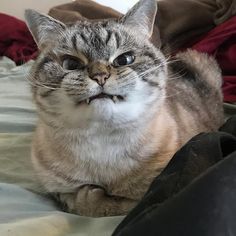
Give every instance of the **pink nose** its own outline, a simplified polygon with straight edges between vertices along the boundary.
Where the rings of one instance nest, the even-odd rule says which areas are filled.
[[[101,86],[104,86],[106,82],[110,76],[110,74],[103,72],[101,73],[97,73],[91,76],[90,78],[95,81]]]

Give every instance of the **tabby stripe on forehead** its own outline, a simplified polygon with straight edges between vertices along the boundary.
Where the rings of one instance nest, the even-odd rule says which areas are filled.
[[[114,34],[116,42],[116,48],[119,48],[120,46],[120,40],[121,42],[119,34],[116,32],[114,32]]]
[[[72,43],[74,49],[77,50],[77,33],[75,33],[72,37],[71,39]]]
[[[86,36],[82,33],[81,32],[80,36],[82,40],[83,40],[86,44],[88,40]]]
[[[98,50],[102,47],[100,46],[104,46],[104,42],[102,38],[99,34],[98,34],[94,35],[94,36],[92,40],[92,43],[94,47]]]
[[[111,38],[112,34],[112,32],[110,30],[108,31],[107,32],[106,45],[107,45]]]

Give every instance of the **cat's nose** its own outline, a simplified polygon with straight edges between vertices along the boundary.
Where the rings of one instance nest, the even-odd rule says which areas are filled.
[[[109,66],[106,65],[106,63],[99,61],[95,61],[90,64],[88,68],[88,72],[90,79],[91,79],[97,82],[100,86],[104,86],[107,80],[109,79],[110,75],[110,70]]]
[[[107,80],[108,78],[109,80],[110,75],[109,73],[101,72],[102,73],[98,73],[91,75],[93,76],[90,76],[91,79],[95,81],[101,86],[103,87],[105,84]]]

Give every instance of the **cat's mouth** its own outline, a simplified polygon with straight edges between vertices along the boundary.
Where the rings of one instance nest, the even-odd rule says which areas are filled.
[[[100,99],[110,99],[115,103],[116,103],[120,102],[124,100],[124,99],[125,98],[120,95],[112,95],[104,93],[100,93],[100,94],[93,96],[92,95],[89,99],[88,97],[85,101],[82,102],[87,102],[85,103],[90,104],[93,100]]]

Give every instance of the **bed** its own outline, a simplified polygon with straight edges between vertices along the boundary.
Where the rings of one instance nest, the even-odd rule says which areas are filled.
[[[124,217],[88,218],[62,212],[51,199],[43,195],[41,186],[38,182],[33,170],[30,159],[30,148],[32,136],[36,120],[35,108],[32,103],[30,94],[29,83],[26,78],[29,69],[33,62],[32,60],[21,66],[16,67],[15,63],[8,58],[2,57],[0,60],[0,236],[8,235],[27,236],[40,236],[44,235],[51,236],[64,235],[73,236],[71,235],[102,236],[111,235],[112,232]]]
[[[43,190],[38,182],[32,167],[30,157],[30,148],[33,133],[37,119],[34,106],[31,98],[29,81],[27,81],[27,74],[33,62],[32,60],[20,66],[16,66],[15,62],[6,57],[0,57],[0,236],[10,235],[19,236],[39,236],[43,235],[52,236],[57,236],[64,235],[71,236],[75,235],[80,236],[105,236],[111,234],[124,217],[88,218],[62,212],[55,203],[45,194],[43,194]],[[227,114],[232,115],[236,113],[235,103],[229,103],[224,105]]]

